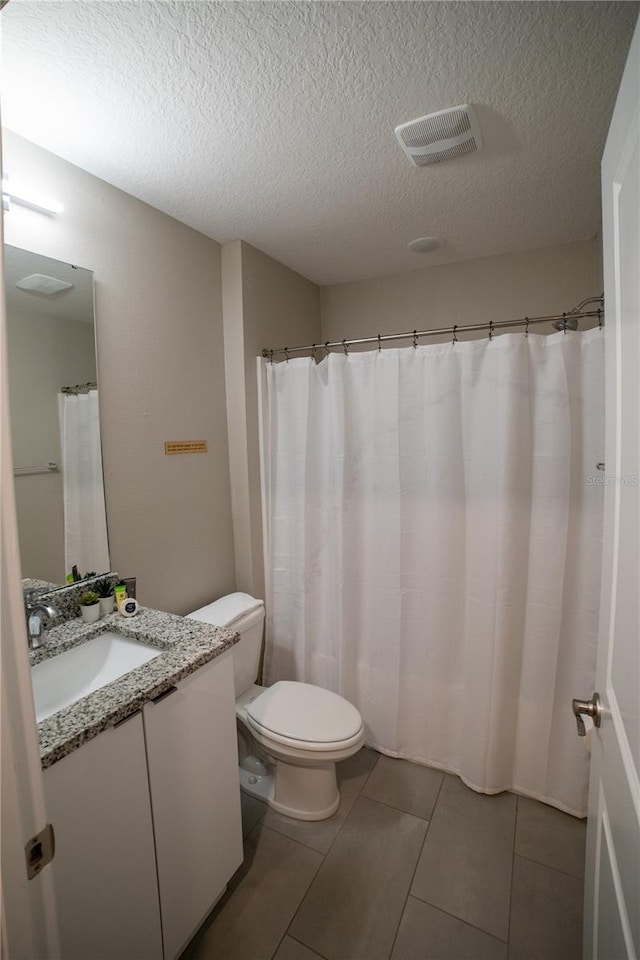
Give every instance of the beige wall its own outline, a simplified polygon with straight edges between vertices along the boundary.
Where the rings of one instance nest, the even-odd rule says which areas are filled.
[[[138,596],[144,604],[182,614],[235,588],[225,402],[219,245],[158,211],[5,130],[3,137],[4,168],[17,181],[28,183],[34,191],[62,201],[65,211],[54,219],[15,205],[5,219],[5,242],[94,270],[95,277],[98,368],[108,524],[112,567],[125,576],[138,576]],[[209,445],[208,454],[164,456],[164,440],[205,439]]]
[[[221,246],[176,221],[9,132],[4,137],[5,169],[41,193],[61,199],[65,213],[54,219],[15,206],[6,219],[6,242],[93,269],[96,283],[96,324],[107,507],[112,565],[124,575],[137,575],[142,602],[181,614],[235,588],[264,596],[259,467],[256,360],[262,348],[363,336],[563,311],[584,297],[601,292],[598,242],[590,241],[441,266],[364,281],[320,288],[241,240]],[[210,451],[205,455],[165,457],[163,443],[172,439],[207,439]],[[225,365],[229,431],[228,437],[225,404]]]
[[[598,240],[594,240],[435,267],[380,278],[319,288],[248,244],[238,240],[224,245],[222,255],[227,401],[230,434],[229,453],[231,468],[237,588],[264,597],[256,374],[256,358],[264,347],[276,347],[418,329],[547,314],[568,309],[585,297],[601,292]]]
[[[444,265],[362,281],[323,287],[321,291],[322,323],[322,341],[330,341],[423,329],[433,329],[459,324],[507,320],[525,316],[545,315],[568,310],[585,297],[602,293],[600,258],[601,251],[596,240],[574,243]],[[538,331],[550,332],[550,327],[540,325]]]
[[[96,377],[94,330],[92,323],[32,313],[12,308],[7,317],[7,331],[9,366],[8,372],[13,454],[13,462],[16,467],[41,466],[50,461],[61,463],[61,452],[58,407],[58,394],[61,386],[94,381]],[[23,576],[57,582],[65,582],[63,494],[61,473],[20,476],[15,481],[16,504]]]
[[[223,246],[223,293],[226,363],[227,403],[229,414],[229,451],[232,484],[237,588],[264,598],[264,578],[260,474],[256,359],[265,347],[317,341],[320,336],[320,291],[316,285],[245,242],[235,241]]]

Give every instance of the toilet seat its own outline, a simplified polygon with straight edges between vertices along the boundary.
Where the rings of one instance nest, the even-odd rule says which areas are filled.
[[[255,732],[268,740],[281,745],[318,753],[347,749],[363,741],[363,724],[358,710],[341,696],[323,688],[310,684],[294,681],[279,681],[245,706],[247,723]]]

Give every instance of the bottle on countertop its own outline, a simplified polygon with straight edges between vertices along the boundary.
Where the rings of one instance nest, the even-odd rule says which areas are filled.
[[[120,612],[121,603],[127,598],[127,589],[126,585],[123,581],[119,581],[114,588],[114,592],[117,608]]]

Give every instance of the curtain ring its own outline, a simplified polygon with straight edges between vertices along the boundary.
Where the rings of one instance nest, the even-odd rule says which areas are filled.
[[[378,352],[380,353],[382,348],[381,345],[381,335],[379,334],[377,335],[378,345]]]
[[[528,337],[529,333],[529,318],[525,316],[525,336]]]
[[[602,329],[602,312],[600,308],[599,307],[597,311],[598,319],[598,327],[601,331]]]
[[[490,320],[489,325],[489,339],[491,342],[493,335],[493,322],[494,321]]]
[[[324,347],[328,355],[329,354],[331,353],[330,345],[330,343],[328,340],[326,343],[325,341]]]
[[[456,323],[453,327],[453,335],[452,342],[454,343],[458,342],[457,333],[456,334],[457,329],[457,325]]]
[[[311,352],[311,357],[314,362],[316,361],[316,353],[317,347],[315,343],[312,345]]]
[[[274,351],[275,350],[271,349],[269,351],[269,359],[272,364],[273,364],[274,360],[273,362]]]
[[[348,344],[346,340],[347,339],[343,339],[342,343],[344,350],[345,357],[346,356],[348,356]]]
[[[287,363],[289,362],[289,358],[288,347],[285,347],[284,350],[285,359]]]
[[[414,349],[416,349],[418,345],[418,341],[417,332],[414,328],[413,335],[413,345]]]

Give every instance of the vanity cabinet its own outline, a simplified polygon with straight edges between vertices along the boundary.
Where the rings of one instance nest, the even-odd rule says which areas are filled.
[[[43,771],[48,817],[55,827],[56,849],[52,865],[60,928],[62,960],[175,960],[221,895],[243,858],[235,718],[232,652],[226,651],[115,727],[107,730]]]
[[[225,889],[227,882],[243,860],[232,657],[229,651],[186,678],[158,701],[144,704],[143,715],[153,816],[165,960],[175,960]]]
[[[127,721],[102,733],[44,771],[43,779],[48,818],[55,825],[55,855],[50,867],[53,875],[63,960],[112,960],[117,957],[141,960],[162,960],[160,915],[157,891],[154,841],[142,717],[140,711]]]

